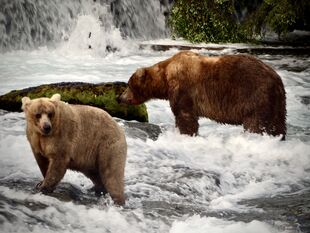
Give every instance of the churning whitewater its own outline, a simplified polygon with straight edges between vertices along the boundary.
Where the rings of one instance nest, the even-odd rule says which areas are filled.
[[[306,55],[288,55],[265,54],[257,56],[274,68],[281,77],[285,86],[287,101],[287,141],[280,141],[280,137],[263,136],[244,132],[242,126],[222,125],[206,119],[200,119],[199,135],[195,137],[181,135],[175,127],[174,117],[167,101],[153,100],[147,103],[150,123],[157,125],[162,129],[157,138],[150,137],[149,132],[130,126],[126,121],[118,119],[120,126],[125,128],[128,150],[128,154],[125,175],[125,193],[127,201],[125,207],[116,207],[109,197],[98,198],[89,190],[92,186],[92,182],[80,173],[68,171],[54,193],[49,196],[33,192],[34,185],[42,179],[25,134],[25,118],[23,113],[14,113],[0,110],[0,226],[2,232],[144,232],[196,233],[209,232],[215,233],[308,232],[305,223],[307,216],[294,217],[293,213],[309,208],[310,184],[310,81],[310,57]],[[69,18],[61,34],[61,25],[46,24],[53,28],[55,39],[37,35],[39,30],[35,29],[34,40],[27,37],[32,35],[30,29],[22,45],[10,40],[12,34],[2,35],[0,59],[0,95],[4,94],[12,90],[49,83],[76,81],[91,82],[127,81],[137,68],[154,64],[175,54],[178,50],[174,49],[164,52],[154,51],[149,49],[139,50],[140,41],[156,37],[152,33],[165,37],[167,32],[159,25],[164,24],[163,5],[156,1],[141,4],[142,9],[149,7],[147,12],[153,12],[153,16],[145,17],[160,20],[154,30],[145,29],[145,35],[150,35],[143,38],[143,30],[125,27],[120,27],[113,12],[124,12],[127,8],[142,15],[138,0],[136,5],[122,3],[114,4],[114,9],[92,1],[82,1],[78,4],[70,0],[58,10],[63,16],[70,10],[73,16]],[[225,45],[226,49],[213,51],[201,50],[196,52],[211,56],[236,53],[236,48],[249,46],[248,45]],[[185,43],[181,41],[160,40],[156,39],[151,43]],[[138,19],[129,22],[119,18],[124,24],[137,25]],[[60,2],[55,0],[46,6],[52,13],[53,5]],[[4,9],[14,9],[8,5],[19,1],[13,1],[4,5]]]

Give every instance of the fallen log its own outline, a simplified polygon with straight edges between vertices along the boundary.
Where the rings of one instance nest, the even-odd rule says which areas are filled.
[[[91,105],[103,109],[108,112],[111,116],[128,120],[136,120],[142,122],[148,122],[148,113],[145,105],[143,104],[137,106],[122,104],[118,103],[118,98],[126,88],[127,84],[123,82],[100,83],[96,84],[80,82],[61,82],[63,83],[46,84],[34,87],[30,87],[22,90],[14,90],[4,95],[0,96],[0,108],[9,111],[21,112],[21,97],[27,96],[32,99],[42,97],[50,97],[56,93],[60,94],[62,100],[71,104]]]

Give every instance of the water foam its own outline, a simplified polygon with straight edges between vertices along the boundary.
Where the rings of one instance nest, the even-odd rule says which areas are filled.
[[[164,222],[158,221],[151,221],[145,218],[140,210],[134,210],[130,212],[126,212],[122,209],[114,206],[104,207],[100,205],[92,206],[79,205],[71,202],[63,202],[51,197],[45,196],[41,194],[33,194],[31,195],[20,192],[4,187],[0,187],[0,195],[4,198],[12,199],[10,201],[16,203],[14,207],[9,204],[11,203],[4,203],[4,209],[9,210],[12,218],[16,218],[14,223],[3,221],[2,229],[5,229],[5,232],[53,232],[57,231],[74,232],[112,232],[121,233],[127,231],[140,233],[152,230],[152,228],[147,225],[152,225],[156,230],[151,231],[161,230],[161,232],[167,232],[167,226]],[[26,206],[19,204],[26,202]]]
[[[201,217],[196,215],[188,218],[184,221],[176,221],[173,223],[169,233],[203,233],[207,232],[218,233],[260,233],[262,232],[267,233],[287,233],[292,231],[283,230],[282,226],[273,226],[269,224],[255,220],[248,223],[243,222],[229,221],[224,220],[212,217]]]
[[[127,134],[128,150],[128,158],[126,166],[126,183],[125,190],[128,200],[124,209],[113,207],[103,208],[99,201],[98,205],[66,203],[55,198],[31,194],[24,187],[4,185],[0,187],[0,193],[7,198],[5,209],[17,217],[21,213],[26,212],[14,222],[6,223],[3,229],[7,231],[19,229],[26,232],[30,229],[57,231],[50,224],[52,218],[63,229],[70,231],[83,231],[99,232],[118,231],[114,218],[120,223],[119,229],[129,229],[134,232],[168,232],[172,225],[171,232],[193,231],[197,233],[207,231],[222,232],[255,232],[255,229],[263,229],[267,232],[285,232],[281,226],[268,221],[269,216],[260,221],[246,221],[235,216],[236,221],[227,221],[232,218],[220,214],[235,212],[239,214],[262,213],[262,209],[247,206],[241,202],[261,197],[268,198],[309,189],[310,153],[309,136],[308,106],[300,102],[300,94],[305,95],[309,89],[307,80],[309,69],[298,73],[282,70],[283,65],[292,60],[277,59],[273,63],[286,85],[288,110],[289,133],[287,141],[281,142],[280,138],[243,132],[242,126],[221,125],[206,119],[200,119],[199,137],[191,137],[180,135],[174,124],[174,118],[168,101],[155,100],[147,103],[151,123],[161,125],[163,132],[156,141],[139,139]],[[65,41],[73,46],[72,52],[62,48],[51,50],[44,48],[30,52],[16,51],[0,55],[1,85],[0,90],[1,94],[11,90],[50,82],[69,81],[89,81],[93,82],[114,81],[127,81],[132,73],[139,67],[151,65],[172,55],[175,51],[162,52],[146,51],[135,51],[124,57],[121,52],[104,57],[99,54],[91,54],[89,49],[79,45],[87,45],[88,41],[76,40]],[[34,159],[24,131],[25,121],[22,113],[14,113],[0,112],[0,149],[1,163],[0,178],[2,182],[28,181],[31,188],[42,178],[38,167]],[[63,181],[73,185],[83,194],[91,186],[91,181],[81,174],[70,171],[66,173]],[[35,210],[33,218],[28,218],[31,211],[24,206],[12,207],[10,203],[19,203],[28,198],[34,203],[43,203],[52,207],[47,210]],[[85,14],[80,17],[82,26],[78,31],[86,29],[92,25],[95,29],[102,22],[95,17]],[[38,219],[43,221],[41,225],[28,219]],[[303,127],[295,132],[293,126]],[[217,218],[206,217],[209,213]],[[250,220],[257,219],[253,214]],[[104,49],[105,42],[101,42]],[[80,55],[74,51],[81,51]]]
[[[75,28],[71,34],[68,40],[61,45],[57,50],[61,54],[68,56],[100,56],[105,56],[112,52],[115,52],[124,56],[134,50],[137,50],[137,45],[132,41],[123,39],[119,30],[113,26],[107,27],[102,26],[102,24],[110,25],[110,22],[103,22],[96,18],[90,15],[84,15],[77,18],[77,24]]]

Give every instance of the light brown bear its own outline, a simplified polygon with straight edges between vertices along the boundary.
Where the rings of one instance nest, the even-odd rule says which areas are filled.
[[[41,192],[52,192],[63,177],[67,169],[70,169],[81,172],[91,179],[94,184],[95,191],[99,192],[104,191],[108,192],[116,204],[121,205],[125,204],[124,191],[124,172],[127,150],[127,146],[123,130],[119,126],[108,113],[101,109],[89,106],[75,105],[67,104],[60,100],[60,95],[56,94],[49,98],[40,98],[31,100],[27,97],[22,98],[22,108],[26,114],[27,127],[26,131],[27,137],[38,165],[45,179],[36,186]]]
[[[201,116],[206,117],[220,123],[224,123],[236,125],[243,125],[244,129],[256,133],[261,133],[265,132],[271,135],[282,135],[284,140],[286,132],[286,100],[284,87],[281,79],[273,69],[259,60],[249,55],[229,55],[214,57],[203,56],[190,51],[184,51],[178,53],[170,58],[148,67],[138,69],[131,77],[128,83],[128,87],[120,97],[120,101],[127,104],[139,104],[154,98],[165,99],[169,100],[171,108],[176,120],[176,125],[182,134],[196,135],[198,131],[198,118]]]

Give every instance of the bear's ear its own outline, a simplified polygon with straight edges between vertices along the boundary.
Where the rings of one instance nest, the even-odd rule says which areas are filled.
[[[136,74],[137,76],[142,78],[143,77],[146,75],[146,71],[145,68],[139,68],[138,70],[137,68]]]
[[[24,97],[20,100],[22,101],[22,105],[21,109],[24,111],[26,111],[29,106],[31,103],[31,99],[28,97]]]
[[[61,99],[61,95],[57,93],[58,94],[54,94],[50,99],[50,100],[55,101],[60,101]]]

